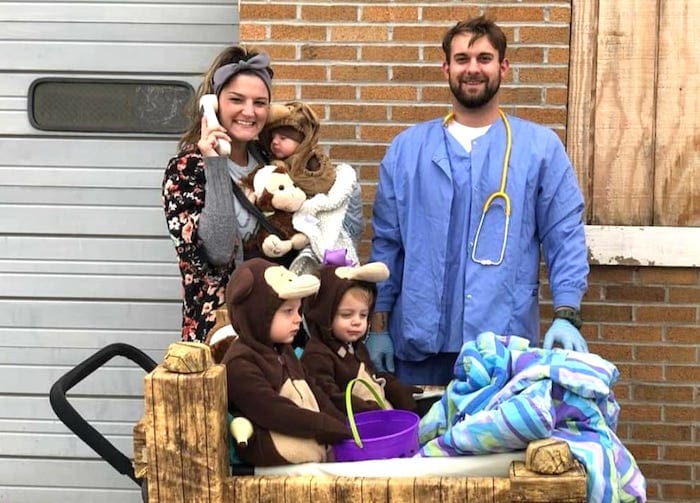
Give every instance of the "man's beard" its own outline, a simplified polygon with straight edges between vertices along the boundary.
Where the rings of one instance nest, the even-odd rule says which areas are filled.
[[[463,90],[459,81],[455,82],[453,79],[449,79],[449,83],[451,91],[456,100],[463,106],[468,109],[475,109],[480,108],[487,104],[497,93],[500,87],[500,75],[493,81],[487,80],[484,90],[478,94],[468,94]]]

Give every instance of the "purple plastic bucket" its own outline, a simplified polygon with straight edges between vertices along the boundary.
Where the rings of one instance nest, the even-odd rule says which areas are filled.
[[[412,457],[418,450],[418,427],[420,419],[418,415],[409,411],[388,409],[390,410],[377,410],[359,413],[354,415],[358,433],[363,445],[359,447],[353,439],[343,441],[333,446],[336,461],[353,461],[407,457]]]

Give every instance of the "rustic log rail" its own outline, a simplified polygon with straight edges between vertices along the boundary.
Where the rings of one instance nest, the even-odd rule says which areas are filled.
[[[148,478],[148,503],[236,502],[241,503],[307,501],[316,503],[357,501],[388,502],[586,502],[586,474],[582,467],[572,459],[568,447],[557,442],[541,441],[532,444],[526,455],[526,463],[516,461],[511,464],[509,477],[343,477],[321,476],[231,476],[228,460],[226,389],[225,366],[213,364],[208,346],[200,343],[175,343],[169,348],[165,361],[146,376],[144,416],[134,429],[134,470],[137,476]]]

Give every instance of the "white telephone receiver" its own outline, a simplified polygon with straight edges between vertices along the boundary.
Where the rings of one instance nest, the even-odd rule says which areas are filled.
[[[199,102],[201,111],[205,115],[209,127],[219,125],[218,117],[216,113],[218,109],[218,97],[214,94],[202,95]],[[222,156],[229,156],[231,152],[231,146],[229,142],[223,139],[218,139],[218,146],[216,149],[217,153]]]

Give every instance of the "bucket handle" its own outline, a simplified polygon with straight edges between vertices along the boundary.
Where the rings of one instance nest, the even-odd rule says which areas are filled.
[[[368,381],[363,378],[354,378],[348,382],[345,392],[345,402],[348,420],[353,437],[356,444],[359,448],[363,448],[363,444],[358,432],[352,407],[352,390],[355,384],[358,382],[362,384],[370,391],[378,405],[379,405],[381,409],[386,409],[387,407],[383,399],[371,385]]]

